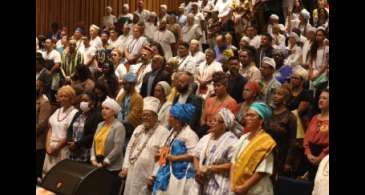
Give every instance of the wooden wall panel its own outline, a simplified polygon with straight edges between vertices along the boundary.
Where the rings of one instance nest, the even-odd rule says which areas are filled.
[[[50,26],[52,22],[57,22],[63,26],[68,26],[69,32],[73,32],[76,25],[82,23],[86,27],[92,24],[101,24],[101,19],[105,12],[105,7],[109,5],[113,7],[113,14],[117,16],[121,13],[121,8],[124,3],[129,3],[131,12],[134,12],[136,8],[137,0],[36,0],[36,35],[45,34],[50,31]],[[165,4],[169,7],[169,11],[176,10],[179,5],[184,0],[144,0],[145,7],[146,9],[155,11],[157,13],[159,12],[159,8],[161,4]]]

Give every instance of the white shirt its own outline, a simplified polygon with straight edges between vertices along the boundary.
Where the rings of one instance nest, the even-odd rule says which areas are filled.
[[[185,93],[187,94],[180,94],[178,99],[178,103],[183,104],[185,104],[187,100],[188,96],[189,98],[190,93]]]
[[[293,67],[299,65],[300,63],[302,53],[302,49],[298,46],[296,45],[291,49],[289,47],[286,49],[291,50],[291,53],[285,60],[284,63],[286,65],[292,66]]]
[[[103,16],[102,21],[102,25],[109,28],[110,27],[114,25],[114,24],[117,20],[116,16],[112,15],[108,15],[110,16]]]
[[[314,182],[314,186],[313,190],[312,195],[329,195],[329,155],[326,155],[321,161],[318,168]]]
[[[197,24],[195,24],[192,26],[191,27],[186,24],[182,29],[182,38],[184,42],[191,43],[189,42],[193,39],[201,40],[199,39],[196,38],[203,36],[201,35],[203,34],[199,25]]]
[[[195,74],[196,66],[196,65],[192,58],[190,54],[182,58],[179,56],[176,57],[178,62],[178,70],[181,71],[187,71],[193,74],[193,75]]]
[[[250,45],[256,48],[257,49],[260,47],[261,43],[261,36],[257,35],[253,38],[251,39],[250,40],[249,45]]]
[[[44,51],[42,54],[43,58],[46,60],[53,60],[54,63],[61,63],[61,56],[59,52],[54,49],[51,52],[47,53],[47,51]]]
[[[123,53],[126,47],[127,48],[128,45],[133,38],[133,36],[132,35],[128,35],[126,36],[122,34],[122,35],[119,36],[118,39],[121,44],[119,47],[119,48]]]
[[[311,41],[307,39],[304,43],[303,45],[302,52],[302,61],[303,65],[305,63],[307,63],[307,57],[308,53],[310,50],[312,43]]]
[[[214,60],[211,64],[209,64],[208,66],[207,61],[202,62],[199,66],[199,72],[198,72],[201,78],[202,79],[206,81],[207,80],[212,78],[212,76],[215,72],[222,71],[223,71],[221,63],[218,62]]]
[[[284,49],[286,48],[285,43],[286,39],[284,35],[280,34],[276,35],[274,34],[272,35],[273,37],[273,45],[274,49]],[[276,41],[277,39],[277,43]]]
[[[115,71],[115,75],[117,76],[118,80],[122,80],[124,76],[127,72],[127,70],[124,64],[125,61],[123,60],[118,66]]]
[[[139,13],[137,9],[135,12],[138,16],[139,15],[140,20],[138,21],[141,21],[146,22],[148,19],[150,12],[148,10],[144,9],[140,12]]]
[[[93,46],[98,49],[101,48],[102,48],[102,42],[100,37],[98,36],[97,35],[94,39],[90,38],[90,45]]]
[[[194,55],[191,53],[190,53],[192,57],[192,59],[195,63],[196,65],[196,69],[198,69],[200,64],[205,61],[205,57],[206,58],[204,53],[200,51],[197,51]]]
[[[147,38],[152,39],[153,39],[155,33],[158,29],[157,28],[155,24],[154,26],[154,23],[149,22],[145,22],[145,27],[144,34]]]
[[[167,30],[162,31],[158,30],[159,31],[156,31],[153,37],[153,40],[159,43],[160,43],[161,46],[164,52],[165,59],[170,59],[172,56],[171,44],[172,44],[176,42],[174,34],[171,31]]]
[[[140,91],[143,81],[144,77],[147,73],[152,71],[151,64],[152,63],[147,64],[143,70],[141,69],[142,63],[143,62],[136,64],[130,66],[129,68],[129,72],[135,73],[137,76],[137,81],[135,87],[135,88],[137,92],[141,92]]]
[[[120,48],[122,45],[122,43],[120,39],[119,38],[119,37],[114,41],[110,39],[108,41],[109,47],[114,48]]]
[[[85,66],[92,58],[94,58],[96,55],[96,50],[97,52],[96,48],[90,45],[88,48],[84,48],[83,57]],[[96,68],[96,65],[95,60],[90,64],[89,68]]]
[[[140,51],[143,46],[148,44],[148,42],[145,36],[140,36],[140,37],[136,39],[134,38],[131,39],[133,40],[130,40],[127,46],[128,50],[131,53],[129,54],[135,55],[139,54]]]

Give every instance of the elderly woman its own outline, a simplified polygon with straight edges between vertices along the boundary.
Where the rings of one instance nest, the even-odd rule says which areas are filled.
[[[104,121],[98,124],[93,141],[90,154],[91,158],[90,158],[92,165],[105,168],[113,177],[112,186],[108,194],[117,195],[121,184],[121,181],[118,174],[122,168],[123,158],[123,147],[125,140],[125,130],[123,125],[116,118],[116,114],[122,109],[117,102],[109,97],[108,96],[102,104],[102,117]]]
[[[215,96],[213,97],[207,98],[204,109],[203,118],[202,116],[203,121],[201,122],[206,125],[208,121],[214,118],[214,115],[221,109],[225,107],[231,110],[231,112],[236,113],[238,106],[237,102],[229,95],[227,90],[228,84],[228,79],[227,75],[223,72],[219,71],[220,72],[215,72],[212,77],[213,77],[214,87]]]
[[[71,152],[70,155],[70,159],[81,162],[89,162],[90,158],[90,150],[92,143],[93,138],[98,124],[102,121],[100,109],[96,108],[96,96],[92,93],[85,93],[80,96],[80,106],[79,104],[80,111],[76,113],[68,129],[68,145]]]
[[[298,41],[299,43],[300,39],[297,33],[293,32],[291,32],[289,36],[289,40],[287,50],[288,50],[290,55],[285,59],[284,64],[287,65],[294,67],[300,64],[302,59],[302,50],[300,46],[298,46]]]
[[[49,119],[49,127],[46,139],[46,151],[47,153],[44,161],[43,170],[44,175],[55,165],[62,160],[69,158],[69,150],[67,146],[66,148],[67,142],[67,128],[69,127],[74,116],[78,110],[72,106],[73,100],[76,94],[75,90],[71,86],[67,85],[60,88],[57,93],[57,99],[61,106],[61,107],[54,112]]]
[[[240,125],[244,125],[244,117],[252,103],[253,103],[259,99],[261,99],[261,87],[258,81],[250,81],[245,84],[242,96],[244,100],[239,106],[239,107],[238,111],[236,115],[236,119],[242,124]]]
[[[230,131],[234,124],[234,114],[228,109],[223,107],[215,116],[210,125],[209,133],[202,138],[200,140],[194,150],[193,156],[194,160],[194,166],[197,172],[195,186],[190,190],[189,195],[197,195],[201,194],[210,195],[217,195],[226,194],[230,191],[229,180],[229,172],[231,165],[231,159],[233,155],[234,149],[233,147],[237,140],[236,136]]]
[[[158,98],[161,104],[160,105],[158,109],[158,119],[163,126],[167,128],[168,128],[168,114],[172,104],[172,102],[167,101],[167,98],[170,93],[171,89],[170,85],[165,81],[161,81],[157,83],[154,90],[154,97]]]
[[[140,194],[144,191],[148,177],[152,175],[156,161],[153,160],[158,152],[159,146],[163,144],[162,142],[167,139],[169,132],[158,120],[157,112],[160,106],[160,102],[157,98],[149,96],[143,99],[144,102],[142,118],[143,123],[136,127],[130,140],[127,147],[126,154],[124,158],[123,168],[119,175],[122,177],[127,177],[124,191],[124,195],[136,195]]]
[[[296,118],[294,114],[288,110],[286,105],[291,95],[289,90],[287,86],[282,86],[277,89],[275,94],[273,98],[274,107],[272,116],[265,125],[265,129],[267,130],[267,133],[271,135],[278,144],[278,154],[276,164],[277,169],[279,175],[285,175],[290,176],[291,172],[294,169],[293,164],[293,153],[295,149],[297,128]]]
[[[159,168],[155,177],[151,178],[152,182],[154,179],[153,194],[166,194],[183,195],[188,194],[195,175],[195,171],[192,163],[193,159],[192,154],[195,147],[199,140],[198,136],[196,134],[190,127],[188,124],[192,118],[196,108],[191,104],[183,104],[177,103],[170,108],[169,124],[172,128],[167,139],[165,139],[160,152]]]
[[[304,139],[304,150],[306,157],[306,163],[308,172],[307,176],[310,181],[313,181],[317,170],[318,169],[318,165],[321,161],[329,152],[329,90],[325,90],[321,93],[318,105],[321,111],[321,113],[317,115],[313,116],[313,117],[307,129]]]
[[[276,146],[276,143],[270,135],[266,133],[263,127],[264,122],[270,118],[272,113],[269,107],[264,103],[253,103],[245,116],[246,126],[250,131],[250,132],[243,135],[235,145],[235,153],[232,158],[232,166],[230,174],[231,194],[259,195],[273,195],[273,187],[270,176],[273,172],[273,166],[274,162],[273,151]]]

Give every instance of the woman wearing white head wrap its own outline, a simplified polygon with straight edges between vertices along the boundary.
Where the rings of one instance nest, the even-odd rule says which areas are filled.
[[[237,140],[236,136],[230,131],[234,123],[234,115],[228,108],[222,108],[215,116],[213,120],[209,122],[210,129],[207,131],[210,133],[201,138],[194,150],[193,154],[194,158],[194,166],[197,171],[196,180],[188,195],[211,194],[227,194],[230,192],[230,188],[228,175],[231,165],[231,158],[233,154],[233,147]]]
[[[154,159],[159,150],[159,146],[163,144],[163,141],[167,139],[169,132],[167,129],[158,122],[157,112],[160,105],[160,101],[157,98],[150,96],[143,98],[143,108],[142,121],[143,123],[135,128],[132,135],[127,147],[122,170],[119,174],[122,178],[127,176],[124,192],[124,195],[134,195],[143,194],[147,191],[146,187],[146,183],[148,179],[153,173],[155,163]]]
[[[294,32],[291,32],[289,36],[289,43],[287,49],[287,51],[288,49],[290,54],[285,60],[285,65],[288,65],[294,67],[300,64],[301,61],[302,51],[301,47],[297,44],[299,41],[300,40],[298,34]]]
[[[112,184],[109,194],[117,195],[121,184],[121,181],[118,174],[122,168],[123,158],[123,146],[125,142],[125,129],[122,123],[120,123],[116,118],[116,114],[122,109],[117,102],[109,97],[108,96],[102,104],[102,117],[104,121],[98,124],[93,141],[90,154],[92,158],[90,158],[92,165],[99,167],[104,167],[113,177]]]
[[[168,116],[170,108],[171,108],[172,102],[168,101],[167,102],[167,97],[168,97],[171,91],[171,88],[169,84],[165,81],[161,81],[156,84],[154,91],[154,97],[158,98],[160,101],[161,105],[158,109],[158,118],[162,125],[166,127],[168,127]]]

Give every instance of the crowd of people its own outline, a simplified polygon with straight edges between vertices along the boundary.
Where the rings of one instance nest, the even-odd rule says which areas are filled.
[[[65,27],[60,28],[59,23],[53,23],[51,32],[46,35],[39,35],[36,39],[36,127],[37,180],[39,183],[52,167],[62,160],[68,159],[104,168],[114,177],[109,194],[117,195],[154,194],[184,195],[247,194],[274,195],[278,176],[314,182],[313,195],[328,195],[329,155],[329,6],[327,1],[283,0],[276,7],[272,1],[229,0],[191,0],[179,6],[177,12],[171,12],[165,4],[160,6],[159,14],[144,8],[143,1],[138,1],[135,12],[131,12],[128,4],[122,4],[121,15],[115,16],[111,7],[107,7],[101,24],[91,24],[88,29],[78,24],[72,33]]]

